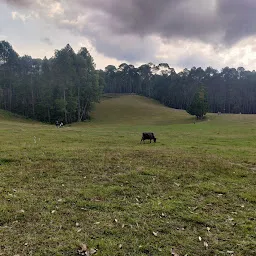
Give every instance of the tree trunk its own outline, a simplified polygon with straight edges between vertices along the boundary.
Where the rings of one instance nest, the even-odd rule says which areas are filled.
[[[81,120],[83,120],[84,115],[85,117],[86,111],[87,104],[86,103],[81,114],[80,119]]]
[[[64,113],[65,123],[67,123],[67,116],[66,105],[65,108]],[[66,104],[66,98],[65,87],[64,90],[64,95],[63,96],[65,104]]]
[[[49,106],[47,109],[48,118],[49,124],[51,121],[50,110]]]
[[[32,79],[32,74],[31,76],[31,82],[30,80],[31,84],[31,90],[32,104],[32,113],[34,119],[35,117],[35,108],[34,93]]]
[[[80,87],[78,87],[78,108],[77,112],[78,116],[77,114],[78,120],[76,121],[81,122],[81,118],[80,113],[81,115],[80,111],[81,113],[80,99]]]
[[[10,83],[10,88],[8,89],[9,101],[9,111],[12,111],[12,90],[11,85]]]

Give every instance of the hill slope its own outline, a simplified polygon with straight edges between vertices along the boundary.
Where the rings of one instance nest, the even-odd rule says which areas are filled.
[[[137,95],[125,94],[106,94],[101,100],[101,102],[96,104],[94,109],[91,113],[92,120],[91,124],[100,125],[110,124],[113,125],[157,125],[186,124],[190,124],[195,121],[195,117],[190,115],[184,110],[180,110],[167,107],[152,99]],[[231,125],[235,124],[237,125],[252,124],[256,125],[256,115],[242,114],[221,114],[220,116],[215,113],[207,113],[208,121],[211,121],[211,124],[222,125]],[[25,118],[25,117],[0,109],[0,122],[2,126],[11,124],[20,126],[21,124],[26,125],[41,125],[43,124],[35,120]],[[71,126],[76,126],[74,122]]]
[[[11,112],[0,109],[0,121],[10,121],[15,120],[22,119],[21,117],[12,113]]]
[[[93,121],[97,123],[114,124],[132,124],[130,125],[139,124],[162,124],[185,123],[191,123],[192,117],[182,110],[178,110],[169,108],[162,105],[156,101],[141,96],[135,95],[116,95],[114,96],[108,96],[103,98],[101,102],[97,104],[92,114]]]

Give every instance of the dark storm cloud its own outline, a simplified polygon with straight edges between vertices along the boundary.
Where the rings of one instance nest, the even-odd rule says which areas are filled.
[[[225,32],[224,41],[229,44],[232,44],[248,36],[255,35],[256,33],[256,25],[255,27],[256,19],[256,0],[219,0],[218,11],[218,16],[220,17],[222,26],[223,26]]]
[[[193,0],[131,0],[127,1],[111,0],[97,0],[93,1],[85,0],[79,0],[79,4],[85,8],[91,8],[98,12],[101,11],[109,19],[104,18],[104,25],[110,27],[114,33],[121,34],[127,34],[146,35],[157,34],[165,38],[190,38],[197,39],[208,42],[232,44],[245,37],[256,34],[256,26],[254,26],[256,19],[256,0]]]
[[[163,38],[167,39],[178,38],[190,38],[197,39],[208,42],[232,44],[247,36],[256,34],[256,26],[253,25],[256,23],[256,0],[250,0],[175,0],[128,0],[124,1],[116,0],[80,0],[72,1],[65,0],[61,1],[53,0],[48,2],[50,3],[59,2],[65,5],[66,8],[65,13],[67,18],[75,17],[89,11],[95,11],[96,15],[91,14],[91,19],[96,18],[92,23],[107,29],[116,35],[123,34],[130,34],[143,36],[150,35],[159,35]],[[40,1],[32,0],[0,0],[2,2],[22,7],[31,7],[40,6]]]

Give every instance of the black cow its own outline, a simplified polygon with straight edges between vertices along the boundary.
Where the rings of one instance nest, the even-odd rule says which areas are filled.
[[[142,134],[141,143],[143,141],[144,142],[146,140],[150,140],[150,144],[152,139],[153,140],[154,140],[155,143],[156,141],[156,137],[155,139],[154,133],[150,132],[143,132]]]

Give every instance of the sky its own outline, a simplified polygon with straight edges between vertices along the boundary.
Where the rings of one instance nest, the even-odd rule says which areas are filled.
[[[205,68],[210,66],[219,70],[227,66],[236,68],[242,66],[250,71],[256,69],[256,0],[121,0],[0,0],[0,40],[7,40],[21,56],[26,54],[36,58],[50,57],[54,55],[54,50],[63,48],[68,42],[76,52],[85,45],[93,57],[98,69],[103,69],[109,64],[117,66],[124,62],[138,66],[142,64],[151,62],[156,64],[167,63],[178,71],[185,68],[200,67]]]

